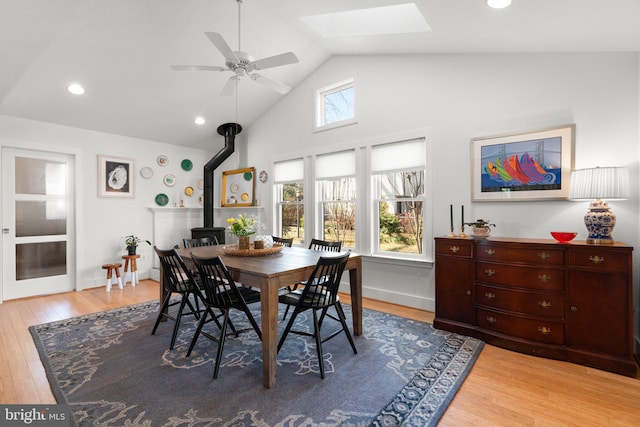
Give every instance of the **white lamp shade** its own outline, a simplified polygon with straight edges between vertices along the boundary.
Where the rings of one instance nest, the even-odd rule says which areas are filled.
[[[628,169],[623,167],[598,167],[592,168],[574,170],[571,174],[571,181],[569,198],[573,200],[590,200],[597,199],[616,200],[625,199],[629,197],[629,178]]]

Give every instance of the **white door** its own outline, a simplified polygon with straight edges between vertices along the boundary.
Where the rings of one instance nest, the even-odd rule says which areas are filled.
[[[64,292],[75,290],[74,197],[73,190],[74,172],[74,157],[68,155],[19,149],[3,148],[2,154],[2,299],[6,300],[31,296]]]

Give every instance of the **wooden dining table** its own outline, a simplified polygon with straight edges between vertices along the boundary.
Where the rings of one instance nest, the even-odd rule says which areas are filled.
[[[279,289],[308,279],[320,256],[336,256],[336,252],[325,252],[296,247],[283,247],[279,253],[263,256],[238,256],[227,254],[223,245],[217,245],[176,250],[188,266],[192,254],[201,257],[211,257],[220,256],[236,282],[260,289],[263,371],[263,385],[268,388],[274,387],[276,380],[278,325],[278,303]],[[351,253],[345,268],[349,276],[353,324],[353,335],[357,336],[362,335],[362,256]],[[162,302],[165,295],[165,287],[162,282],[160,300]],[[161,270],[161,282],[164,280]]]

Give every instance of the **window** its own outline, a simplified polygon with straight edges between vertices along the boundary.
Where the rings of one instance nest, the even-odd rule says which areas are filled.
[[[316,111],[315,130],[322,130],[353,123],[355,122],[355,84],[353,79],[349,79],[321,89],[316,92]]]
[[[304,242],[304,168],[303,159],[296,159],[287,161],[279,162],[274,165],[274,176],[276,200],[277,209],[276,214],[277,227],[280,231],[280,236],[284,238],[293,238],[295,243],[300,244]]]
[[[318,226],[321,231],[322,239],[330,241],[343,241],[343,247],[355,248],[356,240],[356,205],[355,150],[349,150],[340,152],[316,156],[316,178],[318,186],[319,204]]]
[[[393,253],[411,257],[423,255],[424,233],[425,172],[426,155],[424,139],[413,140],[374,146],[372,148],[372,183],[374,191],[374,223],[373,236],[375,236],[374,251],[378,253]]]

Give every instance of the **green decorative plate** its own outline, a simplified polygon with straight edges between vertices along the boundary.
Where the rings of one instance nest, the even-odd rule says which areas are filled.
[[[159,193],[155,198],[155,201],[157,205],[162,206],[166,206],[169,201],[169,199],[167,195],[163,193]]]
[[[181,165],[182,169],[186,171],[190,171],[191,170],[193,166],[192,162],[188,159],[184,159],[183,161],[182,159]]]
[[[251,172],[245,172],[243,176],[246,181],[250,181],[253,177],[253,173]]]

